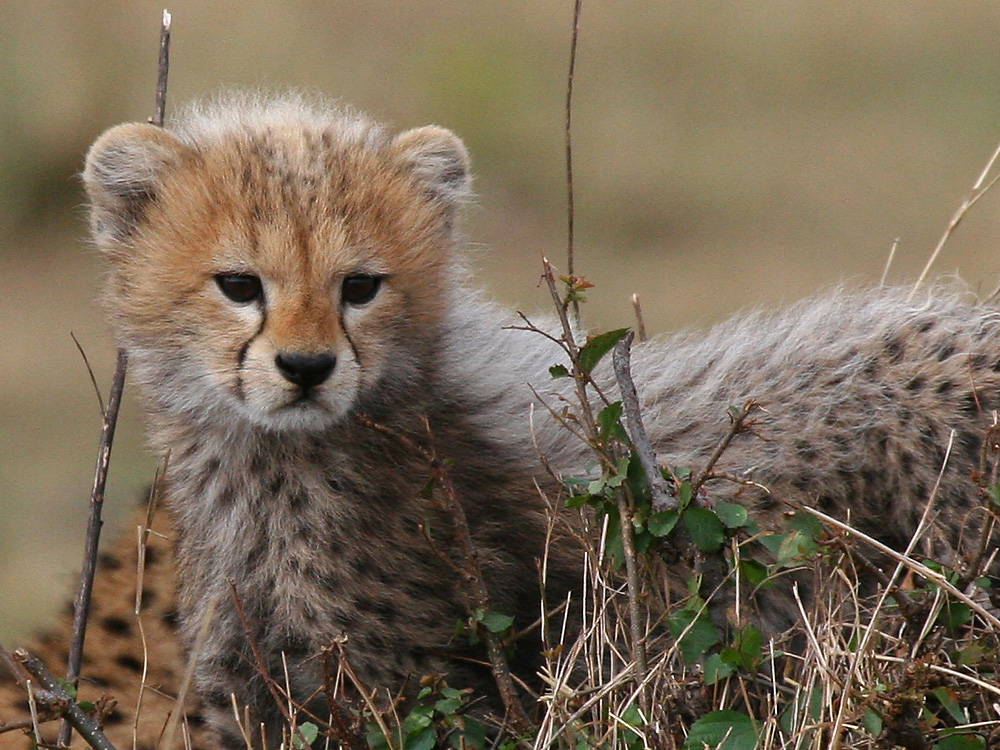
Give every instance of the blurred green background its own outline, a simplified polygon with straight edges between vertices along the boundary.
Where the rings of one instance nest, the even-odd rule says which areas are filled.
[[[574,127],[579,269],[598,284],[585,311],[587,323],[605,327],[631,323],[629,294],[640,293],[653,332],[706,324],[742,308],[778,305],[840,282],[877,283],[895,237],[899,244],[890,279],[913,279],[1000,138],[1000,12],[995,4],[968,0],[713,1],[585,0],[581,27]],[[37,0],[0,5],[0,508],[0,638],[6,643],[48,615],[74,586],[99,427],[98,407],[71,331],[88,351],[102,389],[106,389],[114,357],[95,303],[101,261],[87,244],[78,173],[85,148],[106,126],[151,115],[161,4],[143,0]],[[545,306],[536,283],[541,252],[563,265],[565,212],[563,120],[572,2],[481,2],[397,0],[209,3],[183,0],[170,3],[174,24],[171,103],[233,86],[318,90],[341,98],[399,128],[434,122],[465,137],[475,160],[478,202],[470,213],[468,232],[484,284],[500,299],[530,311]],[[961,273],[973,286],[992,291],[1000,274],[1000,191],[980,202],[950,242],[936,270]],[[155,465],[143,452],[141,420],[130,402],[125,409],[112,469],[108,516],[121,521]]]

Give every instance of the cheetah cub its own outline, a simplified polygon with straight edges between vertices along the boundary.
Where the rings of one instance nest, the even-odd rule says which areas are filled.
[[[93,145],[84,172],[96,242],[109,261],[106,306],[148,410],[152,443],[168,457],[166,499],[177,530],[179,620],[189,648],[204,625],[208,636],[195,653],[197,691],[224,748],[244,747],[231,705],[246,706],[273,748],[281,737],[282,716],[261,672],[290,687],[295,701],[307,705],[322,683],[320,649],[346,637],[345,655],[363,683],[395,691],[419,674],[447,674],[450,685],[495,694],[481,654],[454,636],[454,623],[466,616],[462,587],[446,558],[453,550],[450,521],[426,495],[429,454],[449,461],[450,479],[464,508],[495,608],[524,626],[539,618],[538,569],[546,537],[546,519],[538,488],[555,498],[559,489],[537,460],[539,450],[559,470],[586,467],[585,447],[544,419],[529,427],[530,388],[552,393],[548,368],[559,360],[557,347],[540,335],[504,328],[517,319],[486,302],[468,283],[455,227],[470,183],[467,150],[451,132],[432,126],[393,135],[360,115],[297,99],[233,98],[188,109],[167,130],[136,123],[112,128]],[[716,481],[705,486],[710,500],[737,498],[765,523],[800,505],[820,507],[897,546],[907,543],[944,466],[936,496],[945,531],[930,553],[961,555],[960,538],[978,538],[986,519],[972,478],[1000,387],[1000,315],[951,291],[928,291],[911,303],[900,290],[875,289],[860,294],[832,293],[776,315],[748,315],[705,333],[683,335],[637,348],[633,363],[652,439],[661,461],[674,466],[702,467],[727,429],[727,407],[755,399],[764,407],[752,433],[737,434],[715,471],[751,482]],[[547,601],[577,594],[581,577],[576,545],[556,539],[548,559]],[[512,668],[531,683],[539,652],[522,643]]]

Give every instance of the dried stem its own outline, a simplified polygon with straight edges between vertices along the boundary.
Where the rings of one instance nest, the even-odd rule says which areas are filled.
[[[740,412],[731,415],[732,422],[728,431],[719,442],[709,459],[706,465],[692,482],[692,497],[696,497],[698,492],[707,479],[712,478],[712,470],[727,448],[734,437],[745,429],[745,422],[751,412],[760,406],[754,399],[749,399]]]
[[[95,375],[85,351],[73,332],[71,330],[70,336],[77,348],[83,360],[92,384],[99,406],[102,420],[106,413],[101,393]]]
[[[343,750],[370,750],[370,746],[360,729],[359,722],[351,717],[335,696],[335,690],[330,667],[331,647],[324,647],[322,651],[323,684],[330,714],[330,724],[332,732],[332,736]]]
[[[619,512],[622,542],[625,560],[627,584],[627,592],[632,658],[635,665],[635,680],[640,684],[639,705],[648,717],[649,714],[649,695],[645,681],[647,670],[646,647],[639,604],[640,588],[637,555],[635,547],[632,504],[623,489],[619,487],[615,492]]]
[[[566,94],[565,121],[565,139],[567,190],[567,272],[569,276],[574,276],[574,218],[575,208],[573,174],[572,141],[572,111],[573,89],[579,33],[579,22],[583,0],[575,0],[574,8],[570,55]],[[579,324],[580,318],[579,302],[574,300],[572,304],[575,323]]]
[[[918,289],[926,278],[931,268],[947,241],[958,226],[966,214],[993,186],[1000,179],[1000,175],[995,176],[989,182],[984,185],[986,179],[1000,155],[1000,145],[998,145],[967,196],[954,214],[914,285],[907,299],[912,299]]]
[[[676,507],[676,500],[671,494],[662,476],[654,450],[645,430],[641,415],[636,388],[630,371],[630,351],[634,335],[630,331],[616,344],[613,353],[613,364],[632,443],[638,456],[652,493],[652,508],[657,511]]]
[[[97,720],[87,714],[66,691],[64,687],[48,671],[40,660],[21,648],[13,652],[13,658],[28,671],[44,690],[35,691],[35,699],[46,708],[63,715],[66,720],[94,750],[116,750],[103,733]]]
[[[103,422],[94,481],[90,502],[90,515],[88,521],[80,583],[74,606],[73,628],[68,660],[66,680],[75,687],[78,682],[95,575],[101,529],[103,525],[102,514],[109,464],[124,387],[127,359],[125,352],[120,350]],[[74,723],[67,717],[60,731],[59,743],[64,746],[69,744]]]
[[[107,407],[104,412],[95,477],[90,503],[90,510],[79,590],[74,605],[73,630],[68,659],[66,680],[75,687],[78,683],[97,561],[100,533],[103,523],[102,514],[108,470],[118,416],[124,389],[127,366],[127,353],[119,349]],[[162,21],[160,38],[157,87],[153,123],[162,126],[165,114],[167,82],[169,66],[170,14],[164,11]],[[73,723],[67,718],[60,731],[58,742],[63,746],[68,746],[72,733]]]
[[[640,298],[638,294],[632,294],[632,304],[636,321],[637,340],[641,343],[648,341],[647,332],[643,313]]]

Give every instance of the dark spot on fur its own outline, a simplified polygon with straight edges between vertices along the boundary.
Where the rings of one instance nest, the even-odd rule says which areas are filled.
[[[289,499],[289,508],[294,512],[300,512],[309,505],[309,497],[305,490],[301,489],[297,492],[293,493]]]
[[[161,615],[161,620],[169,629],[176,629],[178,622],[178,612],[174,609],[170,609]]]
[[[142,669],[142,662],[134,656],[126,653],[121,653],[115,659],[116,664],[129,671],[137,673],[141,673]]]
[[[887,342],[885,347],[889,362],[894,364],[899,362],[902,358],[905,352],[905,345],[903,341],[900,337],[892,337]]]
[[[131,626],[129,622],[123,618],[116,616],[107,616],[101,622],[101,626],[110,634],[121,636],[128,635],[131,630]]]
[[[937,358],[939,362],[943,362],[951,357],[955,354],[956,348],[953,343],[949,342],[941,346],[937,353]]]
[[[949,380],[944,380],[939,384],[935,390],[936,394],[940,396],[945,396],[949,394],[954,387],[954,383]]]
[[[123,723],[125,719],[124,714],[116,708],[113,708],[105,717],[103,722],[107,725],[117,725]]]
[[[274,498],[281,494],[285,486],[286,480],[284,473],[279,473],[270,479],[267,484],[267,493]]]
[[[927,333],[935,327],[935,323],[933,319],[928,319],[923,321],[917,325],[916,329],[918,333]]]
[[[152,605],[157,599],[157,593],[150,587],[145,587],[142,592],[140,599],[140,604],[142,609],[146,609]]]
[[[228,694],[219,690],[214,690],[203,693],[203,699],[208,706],[218,709],[228,709],[231,705],[231,700]]]
[[[98,562],[100,569],[110,571],[121,569],[121,563],[114,555],[104,552],[106,553],[100,553],[98,557]]]
[[[909,380],[905,387],[912,392],[916,393],[921,391],[924,387],[926,383],[926,380],[924,376],[918,375]]]
[[[145,565],[147,569],[156,565],[160,560],[161,555],[157,549],[151,546],[145,546]]]
[[[216,504],[222,507],[229,508],[235,504],[236,494],[234,488],[230,485],[226,485],[219,490],[215,497]]]
[[[980,413],[981,408],[975,393],[970,393],[963,397],[960,407],[962,411],[972,416],[977,415]]]

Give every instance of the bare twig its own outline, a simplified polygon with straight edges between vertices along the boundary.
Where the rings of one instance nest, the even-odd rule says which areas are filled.
[[[359,721],[351,718],[349,714],[336,698],[334,684],[332,678],[330,666],[331,647],[324,647],[322,651],[323,687],[327,700],[333,739],[345,750],[370,750],[370,746],[360,728]]]
[[[70,336],[77,348],[83,360],[92,384],[99,406],[102,420],[106,413],[102,395],[93,370],[85,351],[73,332],[71,330]]]
[[[165,119],[167,88],[169,65],[169,54],[172,18],[169,12],[164,9],[162,20],[159,50],[158,67],[158,74],[154,115],[151,121],[152,124],[162,127]]]
[[[879,285],[881,288],[885,285],[888,275],[891,266],[900,241],[898,237],[893,240],[893,242],[885,264]]]
[[[1000,145],[998,145],[967,196],[951,219],[938,243],[931,254],[907,299],[911,300],[925,279],[944,246],[966,214],[993,186],[1000,179],[1000,175],[995,176],[989,182],[984,185],[986,179],[1000,155]]]
[[[642,466],[652,493],[652,506],[654,510],[663,510],[676,507],[676,500],[671,494],[662,476],[654,450],[645,430],[641,415],[636,388],[630,371],[630,350],[634,335],[630,331],[616,344],[613,353],[613,363],[631,439]]]
[[[706,480],[712,476],[712,470],[735,436],[744,430],[746,420],[752,411],[760,407],[755,399],[749,399],[738,413],[731,414],[731,423],[730,428],[717,445],[705,466],[696,478],[692,480],[692,497],[696,497],[698,492]]]
[[[635,547],[632,505],[624,490],[620,487],[615,491],[620,519],[621,535],[626,567],[628,607],[632,657],[635,665],[635,677],[637,682],[643,683],[647,672],[646,648],[639,605],[640,588],[637,555]],[[650,708],[648,690],[642,685],[640,691],[640,706],[647,716]]]
[[[573,88],[579,33],[579,22],[583,0],[575,0],[574,6],[573,21],[569,67],[567,79],[565,118],[565,140],[568,208],[567,217],[567,272],[569,276],[574,276],[574,214],[575,210],[574,195],[572,145],[572,110]],[[580,317],[579,302],[575,299],[572,303],[574,320],[579,325]]]
[[[21,648],[13,652],[14,659],[26,669],[44,690],[35,692],[35,699],[47,708],[62,714],[69,723],[94,750],[116,750],[101,730],[99,723],[85,712],[67,692],[63,686],[50,674],[41,661]]]
[[[104,415],[93,488],[91,493],[90,510],[79,590],[74,605],[73,630],[68,659],[66,679],[75,687],[78,683],[97,561],[100,533],[103,523],[102,514],[107,476],[119,410],[123,394],[127,367],[127,353],[119,349],[107,407],[103,409]],[[166,90],[169,65],[169,46],[171,22],[170,14],[164,10],[161,27],[158,70],[158,79],[153,123],[162,126],[166,104]],[[61,729],[58,740],[60,745],[67,746],[71,739],[73,724],[67,717]]]
[[[90,502],[90,514],[87,528],[84,555],[79,589],[74,604],[73,628],[68,660],[66,680],[75,687],[78,682],[95,575],[100,534],[103,525],[102,514],[108,470],[119,410],[123,393],[127,361],[124,351],[120,350],[102,428],[98,456]],[[60,745],[68,745],[74,725],[67,717],[60,731],[59,740]]]
[[[638,294],[633,294],[631,299],[636,321],[636,326],[637,336],[640,343],[646,342],[648,338],[643,313],[639,296]]]

